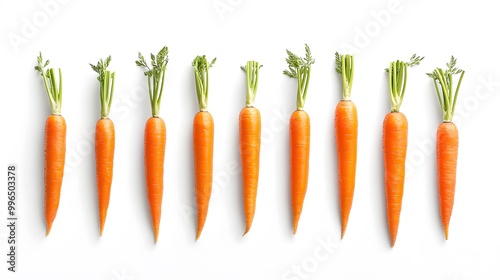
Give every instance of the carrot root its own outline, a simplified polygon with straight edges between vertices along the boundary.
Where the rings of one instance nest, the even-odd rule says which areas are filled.
[[[195,190],[197,209],[198,224],[197,228],[196,241],[200,238],[206,219],[208,211],[212,188],[213,164],[214,123],[212,115],[206,111],[200,111],[195,115],[193,125],[193,136],[195,183]]]
[[[357,146],[358,124],[357,111],[356,107],[352,101],[346,100],[338,103],[335,113],[335,130],[337,151],[338,163],[338,176],[339,198],[341,221],[341,238],[344,237],[347,226],[352,205],[355,187],[356,168],[357,156]]]
[[[96,173],[99,211],[100,227],[100,236],[102,236],[107,215],[110,198],[110,194],[113,175],[113,166],[115,142],[115,131],[113,122],[107,118],[102,118],[96,123],[95,143]]]
[[[456,174],[458,150],[459,139],[458,130],[455,124],[451,122],[444,122],[439,125],[437,132],[437,151],[438,183],[438,189],[440,208],[440,212],[445,238],[448,241],[448,231],[454,203],[454,199],[456,182]]]
[[[309,165],[310,137],[310,119],[308,113],[302,110],[297,110],[292,113],[290,120],[290,167],[291,201],[293,221],[293,234],[296,234],[305,196],[307,189]]]
[[[386,202],[388,224],[392,247],[395,245],[399,224],[404,189],[405,171],[405,165],[407,146],[408,124],[405,115],[399,112],[386,114],[383,127],[383,146],[384,154],[385,176]]]
[[[46,119],[45,130],[45,207],[46,229],[46,235],[48,236],[50,232],[58,210],[59,204],[64,171],[66,146],[66,123],[64,118],[59,115],[51,115]]]
[[[246,224],[244,235],[249,231],[253,222],[256,206],[256,199],[258,186],[259,170],[260,145],[261,133],[261,118],[259,110],[253,107],[246,107],[241,110],[239,120],[240,152],[242,163],[242,174],[243,196],[243,201]]]
[[[163,194],[163,183],[164,163],[166,139],[166,127],[163,119],[156,117],[150,117],[147,121],[145,128],[145,164],[146,178],[147,194],[149,203],[152,222],[154,233],[154,242],[156,243],[158,239],[161,215],[161,210]]]

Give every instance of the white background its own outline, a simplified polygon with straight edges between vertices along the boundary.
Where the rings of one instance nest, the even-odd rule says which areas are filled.
[[[500,136],[497,124],[500,86],[498,25],[499,21],[495,1],[334,1],[242,1],[232,0],[184,1],[143,1],[139,4],[127,4],[123,1],[0,1],[2,102],[1,106],[1,169],[14,162],[18,166],[19,182],[18,274],[6,273],[6,262],[0,265],[0,279],[337,279],[405,279],[454,280],[500,278],[500,217],[498,162]],[[408,169],[397,245],[391,249],[386,225],[381,138],[383,117],[390,109],[385,69],[392,60],[409,58],[414,52],[427,58],[409,73],[407,90],[401,110],[409,120]],[[436,187],[434,137],[441,117],[433,85],[425,73],[445,64],[453,53],[458,59],[458,66],[466,70],[454,118],[461,131],[455,205],[450,227],[450,240],[445,242],[440,222]],[[156,52],[166,44],[170,50],[167,77],[160,115],[167,123],[167,147],[163,209],[159,242],[154,244],[144,183],[143,152],[143,128],[150,111],[143,71],[134,65],[138,52]],[[288,158],[288,117],[295,108],[296,82],[283,75],[287,48],[303,56],[304,42],[309,44],[315,59],[306,107],[311,117],[311,157],[309,187],[297,235],[292,235],[289,199]],[[340,78],[334,71],[334,52],[351,50],[356,56],[353,98],[359,113],[358,174],[354,202],[345,239],[341,241],[337,192],[333,121],[334,109],[341,96]],[[67,161],[59,211],[50,235],[46,238],[43,210],[43,145],[44,123],[51,110],[39,74],[33,70],[39,50],[51,61],[51,66],[64,69],[63,113],[67,122]],[[200,53],[218,59],[211,71],[209,107],[215,121],[214,190],[206,225],[200,240],[196,243],[192,153],[192,119],[197,110],[191,60]],[[238,67],[251,59],[263,63],[256,103],[261,110],[264,134],[257,211],[251,232],[242,239],[244,228],[238,146],[238,114],[245,101],[245,75]],[[104,237],[99,238],[92,132],[99,116],[98,81],[88,64],[112,54],[111,69],[117,72],[114,105],[110,115],[116,126],[115,174]],[[0,251],[5,259],[7,227],[0,226]],[[0,192],[1,217],[6,215],[6,189]]]

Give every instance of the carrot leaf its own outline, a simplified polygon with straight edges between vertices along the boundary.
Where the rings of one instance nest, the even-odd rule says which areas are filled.
[[[341,55],[337,52],[335,53],[336,61],[336,72],[342,74],[343,94],[343,100],[350,100],[354,70],[354,57],[351,55]]]
[[[49,60],[43,61],[42,53],[40,52],[37,58],[37,66],[35,66],[35,70],[39,72],[42,77],[43,82],[49,99],[52,114],[57,115],[61,115],[62,97],[62,70],[58,68],[58,80],[56,77],[55,69],[53,68],[46,69],[50,62]]]
[[[107,118],[109,114],[112,102],[114,89],[115,79],[115,73],[106,69],[111,61],[111,56],[107,56],[106,60],[100,59],[96,65],[90,64],[91,68],[98,74],[97,80],[99,81],[100,85],[100,92],[101,114],[101,118]]]
[[[139,51],[138,56],[138,60],[135,62],[137,66],[145,68],[144,75],[148,77],[148,86],[150,102],[151,104],[152,114],[154,117],[158,117],[159,113],[164,84],[167,64],[169,60],[168,55],[168,47],[164,46],[158,53],[157,55],[150,53],[151,63],[151,67],[149,66],[144,57]]]
[[[197,97],[199,105],[199,111],[206,111],[208,104],[208,97],[209,75],[209,68],[211,68],[216,61],[215,57],[209,64],[205,55],[202,56],[198,56],[193,60],[192,65],[194,69],[194,74],[195,78],[196,88]]]
[[[433,72],[426,74],[432,78],[434,83],[438,99],[442,111],[444,122],[451,122],[453,117],[457,99],[458,92],[464,75],[465,71],[462,70],[456,67],[456,58],[453,56],[451,56],[450,62],[446,63],[447,69],[443,70],[442,68],[435,68]],[[459,80],[455,92],[453,89],[453,75],[457,75],[460,74]]]
[[[288,57],[285,59],[288,64],[288,69],[284,70],[283,74],[291,78],[295,78],[298,80],[297,95],[297,110],[303,110],[307,94],[308,87],[310,78],[311,66],[315,61],[311,54],[309,46],[305,44],[306,57],[300,57],[288,50],[286,50]]]
[[[390,63],[390,67],[384,70],[388,73],[389,81],[389,86],[391,101],[391,112],[399,112],[399,111],[405,92],[407,80],[407,68],[419,65],[424,58],[414,54],[407,63],[400,60],[394,61]]]
[[[254,103],[258,84],[258,79],[259,69],[263,66],[258,63],[259,62],[253,61],[248,61],[246,65],[247,66],[241,66],[241,69],[246,72],[247,87],[246,104],[247,107],[252,107]]]

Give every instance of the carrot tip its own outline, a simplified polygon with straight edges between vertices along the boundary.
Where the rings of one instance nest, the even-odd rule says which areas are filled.
[[[196,241],[200,238],[201,234],[201,230],[199,230],[198,232],[197,230]]]
[[[392,239],[391,245],[392,249],[395,245],[396,241],[396,239]]]
[[[447,241],[448,239],[448,228],[447,226],[444,230],[445,238]]]
[[[250,229],[248,227],[243,234],[242,236],[244,236],[248,233]]]
[[[48,223],[47,222],[46,229],[46,236],[48,236],[50,234],[52,226],[52,222]]]

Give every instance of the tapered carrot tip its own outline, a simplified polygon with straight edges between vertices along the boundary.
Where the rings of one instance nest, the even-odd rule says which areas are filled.
[[[101,222],[100,229],[100,237],[102,237],[104,228],[104,224],[102,223]]]
[[[198,229],[196,237],[196,241],[200,238],[201,234],[201,232],[203,231],[199,230]]]
[[[159,232],[159,228],[155,227],[154,230],[154,243],[156,244],[158,241]]]
[[[298,215],[294,215],[293,226],[293,234],[295,235],[297,231],[299,219],[301,217]]]
[[[448,240],[448,225],[445,225],[444,228],[445,239]]]
[[[391,247],[394,247],[395,246],[397,234],[391,234]]]
[[[46,232],[46,236],[48,236],[51,230],[52,224],[52,223],[51,221],[48,225],[47,223]]]
[[[345,234],[346,228],[344,227],[342,227],[341,236],[341,238],[342,240]]]
[[[246,228],[246,229],[243,235],[244,236],[249,232],[250,228]]]

